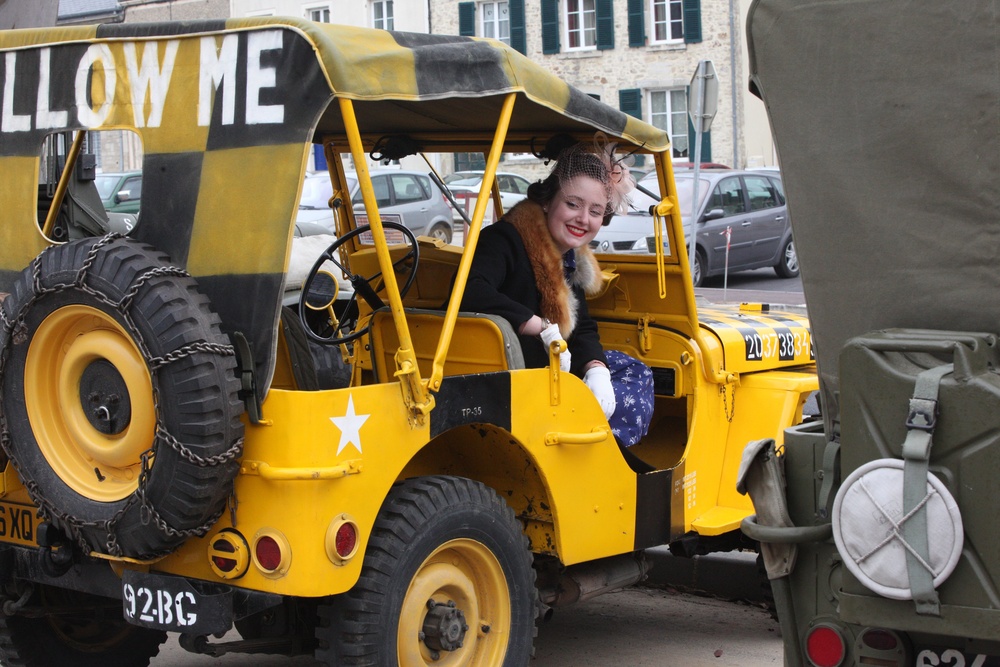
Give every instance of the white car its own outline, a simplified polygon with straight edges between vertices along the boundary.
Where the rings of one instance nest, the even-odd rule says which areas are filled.
[[[496,172],[496,179],[499,186],[503,210],[507,211],[518,202],[526,198],[528,186],[532,182],[517,174],[506,172]],[[474,199],[481,190],[483,171],[458,171],[445,177],[444,181],[460,204],[471,195]],[[456,213],[456,220],[461,217]]]

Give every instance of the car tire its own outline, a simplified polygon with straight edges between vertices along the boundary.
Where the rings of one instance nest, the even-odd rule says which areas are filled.
[[[700,249],[696,249],[695,259],[692,274],[692,282],[694,287],[698,287],[702,286],[705,280],[705,264],[706,264],[703,253]]]
[[[234,350],[193,279],[148,245],[114,235],[84,239],[47,249],[20,274],[2,305],[0,381],[5,448],[44,520],[49,521],[87,551],[144,559],[169,553],[191,536],[205,534],[225,508],[237,470],[243,435]]]
[[[794,278],[799,276],[800,272],[796,249],[793,238],[789,237],[781,246],[781,251],[778,262],[774,268],[777,275],[782,278]]]
[[[316,659],[324,664],[390,667],[431,664],[441,657],[452,658],[443,662],[479,667],[527,665],[533,653],[537,594],[532,558],[527,539],[512,509],[491,489],[479,482],[459,477],[435,476],[409,479],[394,486],[383,505],[371,533],[358,583],[349,592],[330,598],[327,604],[319,604]],[[501,626],[495,631],[478,623],[479,619],[492,619]]]
[[[427,234],[432,238],[442,240],[445,244],[450,244],[453,237],[453,232],[452,225],[443,223],[436,223],[431,228]]]

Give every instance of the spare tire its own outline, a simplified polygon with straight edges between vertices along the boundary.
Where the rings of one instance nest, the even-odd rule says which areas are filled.
[[[48,248],[22,272],[1,308],[0,424],[5,450],[43,516],[85,549],[120,557],[149,558],[169,553],[191,535],[204,535],[225,509],[242,451],[243,423],[234,351],[195,281],[151,246],[114,235],[82,240]]]

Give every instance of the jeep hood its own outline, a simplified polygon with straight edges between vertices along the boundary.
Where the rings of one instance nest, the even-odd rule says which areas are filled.
[[[1000,2],[981,0],[953,3],[919,0],[903,3],[881,0],[755,0],[749,11],[747,26],[751,88],[765,102],[779,155],[816,351],[828,435],[838,433],[838,358],[846,341],[869,331],[893,327],[996,332],[1000,327],[1000,302],[995,291],[1000,280],[1000,136]]]

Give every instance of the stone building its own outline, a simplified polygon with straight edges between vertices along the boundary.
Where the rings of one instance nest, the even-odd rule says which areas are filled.
[[[587,94],[666,130],[672,138],[675,161],[686,162],[692,160],[693,134],[687,114],[687,89],[699,60],[712,59],[719,78],[718,110],[709,134],[704,137],[702,161],[743,164],[743,156],[739,155],[743,86],[734,85],[733,71],[740,72],[740,37],[735,32],[737,21],[735,1],[699,0],[430,0],[432,31],[436,33],[498,37]]]
[[[124,22],[154,22],[176,20],[221,19],[230,17],[230,0],[119,0],[119,4],[122,8],[124,15]]]
[[[60,0],[60,22],[118,22],[210,19],[288,14],[319,21],[403,31],[482,36],[501,39],[586,93],[666,130],[673,140],[675,161],[686,162],[693,160],[693,135],[687,112],[687,89],[699,60],[712,60],[719,80],[719,100],[711,131],[703,138],[702,161],[722,163],[736,167],[774,165],[776,160],[762,104],[747,92],[746,55],[742,37],[747,1],[719,0],[356,0],[335,2],[331,0]],[[543,173],[543,166],[529,155],[507,155],[501,168],[531,176]],[[456,155],[453,162],[435,165],[442,171],[482,168],[481,155]],[[107,168],[135,168],[124,153],[109,145],[104,150]],[[404,160],[402,167],[421,168]]]

